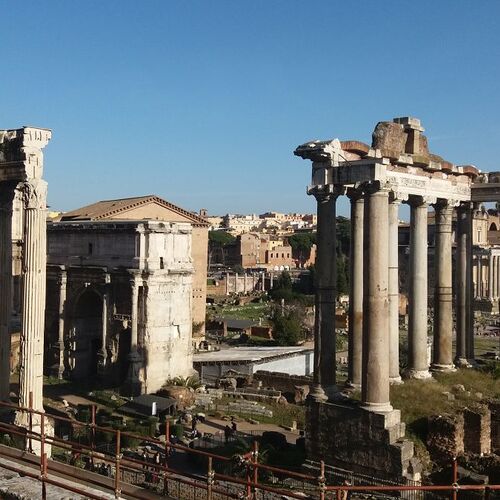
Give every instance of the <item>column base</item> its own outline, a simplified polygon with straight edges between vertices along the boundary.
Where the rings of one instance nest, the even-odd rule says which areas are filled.
[[[348,389],[356,390],[360,390],[361,388],[361,383],[356,383],[349,380],[348,379],[345,383],[345,387]]]
[[[432,373],[433,372],[441,373],[452,372],[456,371],[455,365],[451,364],[432,364],[430,369]]]
[[[64,372],[64,366],[61,366],[57,364],[53,365],[52,365],[50,369],[50,375],[59,379],[60,380],[64,379],[63,378]]]
[[[432,379],[432,375],[428,369],[426,370],[425,370],[407,369],[404,375],[406,379],[412,379],[425,380]]]
[[[455,359],[454,363],[457,368],[472,368],[472,364],[465,358],[461,357]]]
[[[312,385],[311,386],[310,391],[307,397],[309,399],[314,402],[326,402],[328,399],[328,397],[322,386],[319,384],[314,384]]]
[[[390,377],[389,380],[390,385],[399,385],[404,384],[404,382],[401,376],[396,376],[398,377]]]
[[[393,411],[393,408],[390,402],[384,403],[380,403],[362,402],[360,406],[364,410],[376,413],[388,413]]]

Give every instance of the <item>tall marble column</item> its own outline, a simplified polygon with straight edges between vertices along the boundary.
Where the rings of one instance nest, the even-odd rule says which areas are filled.
[[[468,311],[470,296],[468,292],[468,270],[472,265],[472,261],[468,255],[468,236],[471,219],[469,203],[461,203],[457,210],[457,258],[456,299],[457,303],[456,308],[456,347],[455,364],[458,366],[468,366],[467,357],[467,349],[466,344],[467,340],[468,320],[469,315]]]
[[[43,399],[42,395],[43,379],[44,328],[46,287],[46,203],[47,183],[39,178],[24,183],[22,187],[24,202],[24,249],[22,267],[22,315],[20,365],[20,378],[19,401],[20,406],[29,406],[30,391],[33,396],[33,408],[39,411],[43,411]]]
[[[336,389],[336,344],[335,321],[336,295],[336,205],[337,193],[315,193],[317,204],[317,234],[316,279],[314,344],[314,369],[313,384],[311,388],[310,397],[317,401],[322,401],[334,396]]]
[[[469,266],[467,276],[467,320],[466,343],[466,356],[469,364],[474,363],[475,354],[474,353],[474,313],[475,303],[473,294],[472,271],[471,265]],[[478,205],[476,203],[472,203],[469,219],[467,235],[467,252],[468,262],[472,262],[473,250],[473,220],[474,210],[476,210]]]
[[[363,232],[364,210],[364,200],[362,192],[358,190],[351,190],[347,193],[351,201],[351,230],[350,253],[350,285],[348,329],[348,376],[347,385],[354,388],[361,388],[362,372],[363,310]]]
[[[408,362],[408,368],[405,375],[409,378],[425,379],[430,377],[429,366],[427,354],[428,299],[427,295],[428,275],[428,206],[425,199],[416,196],[410,198],[411,213],[410,218],[410,264],[409,297]]]
[[[61,269],[58,281],[59,287],[59,297],[58,320],[58,339],[56,348],[57,350],[57,361],[58,361],[55,375],[62,380],[65,369],[64,361],[65,353],[65,344],[64,340],[65,326],[67,287],[67,273],[65,269]]]
[[[388,210],[389,216],[389,235],[388,239],[389,246],[388,250],[389,264],[388,270],[389,274],[388,290],[389,308],[389,351],[390,373],[390,383],[395,384],[403,383],[399,371],[399,267],[398,244],[399,214],[399,208],[401,201],[391,192]]]
[[[491,302],[493,299],[493,257],[491,253],[491,249],[490,249],[488,257],[488,298]]]
[[[129,359],[129,367],[126,384],[126,391],[132,396],[140,395],[142,391],[142,384],[140,380],[140,371],[142,359],[139,352],[138,341],[138,306],[139,284],[138,280],[135,277],[130,280],[131,290],[131,341]]]
[[[452,304],[453,297],[452,292],[452,224],[453,206],[446,200],[441,200],[434,205],[435,211],[435,254],[434,258],[435,270],[434,315],[434,330],[432,371],[454,371],[452,348],[452,335],[453,327]]]
[[[4,182],[0,184],[0,401],[10,401],[9,397],[10,389],[10,362],[11,346],[10,325],[12,310],[13,299],[12,282],[12,204],[15,192],[15,184]]]
[[[363,295],[363,338],[362,407],[371,411],[387,412],[393,410],[390,403],[389,364],[389,342],[388,315],[389,311],[388,294],[388,192],[383,190],[376,190],[376,187],[368,186],[365,199],[364,228],[364,272]]]

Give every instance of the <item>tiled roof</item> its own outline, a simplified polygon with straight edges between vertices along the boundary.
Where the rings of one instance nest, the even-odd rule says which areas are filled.
[[[196,225],[208,225],[207,221],[195,214],[179,207],[155,195],[147,195],[138,197],[126,198],[111,200],[105,200],[70,211],[63,214],[60,221],[103,220],[123,214],[123,220],[127,219],[125,213],[130,210],[152,203],[156,203],[166,208],[183,216]]]

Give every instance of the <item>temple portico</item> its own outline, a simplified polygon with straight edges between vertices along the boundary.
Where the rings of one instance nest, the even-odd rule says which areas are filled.
[[[375,425],[373,420],[358,411],[381,414],[385,428],[394,428],[388,443],[373,446],[390,446],[404,437],[398,410],[393,410],[390,400],[390,383],[401,383],[401,375],[408,378],[430,379],[432,371],[454,371],[452,347],[453,318],[452,263],[452,212],[457,208],[457,350],[455,362],[460,365],[473,357],[473,337],[471,303],[472,294],[471,195],[471,186],[479,171],[473,166],[456,166],[429,152],[419,119],[405,117],[377,124],[371,146],[355,141],[315,141],[301,145],[295,151],[296,155],[312,161],[312,183],[307,190],[318,200],[318,241],[315,346],[315,374],[306,435],[306,444],[310,454],[315,455],[324,436],[316,430],[318,421],[347,417],[339,404],[354,405],[349,418],[358,419],[370,426]],[[361,388],[361,401],[359,406],[342,398],[339,389],[331,391],[335,380],[335,328],[332,320],[335,316],[336,232],[335,206],[337,198],[346,192],[351,202],[351,233],[348,386]],[[409,303],[408,366],[404,374],[399,373],[399,314],[398,211],[402,202],[410,205]],[[428,356],[428,210],[434,208],[436,220],[434,319],[432,361]],[[408,452],[398,467],[402,476],[412,452]],[[337,444],[332,447],[336,459],[344,460]],[[353,423],[353,440],[358,439]]]

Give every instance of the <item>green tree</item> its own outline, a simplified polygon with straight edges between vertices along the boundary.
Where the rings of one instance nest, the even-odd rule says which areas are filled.
[[[300,341],[304,339],[302,328],[301,320],[294,310],[287,309],[283,312],[277,308],[271,320],[273,327],[273,336],[278,345],[282,346],[295,345]]]
[[[233,235],[225,231],[209,231],[208,236],[209,242],[216,245],[225,246],[233,243],[237,240]]]
[[[348,268],[346,264],[346,259],[343,255],[337,256],[337,294],[347,294],[349,290],[349,285]]]

